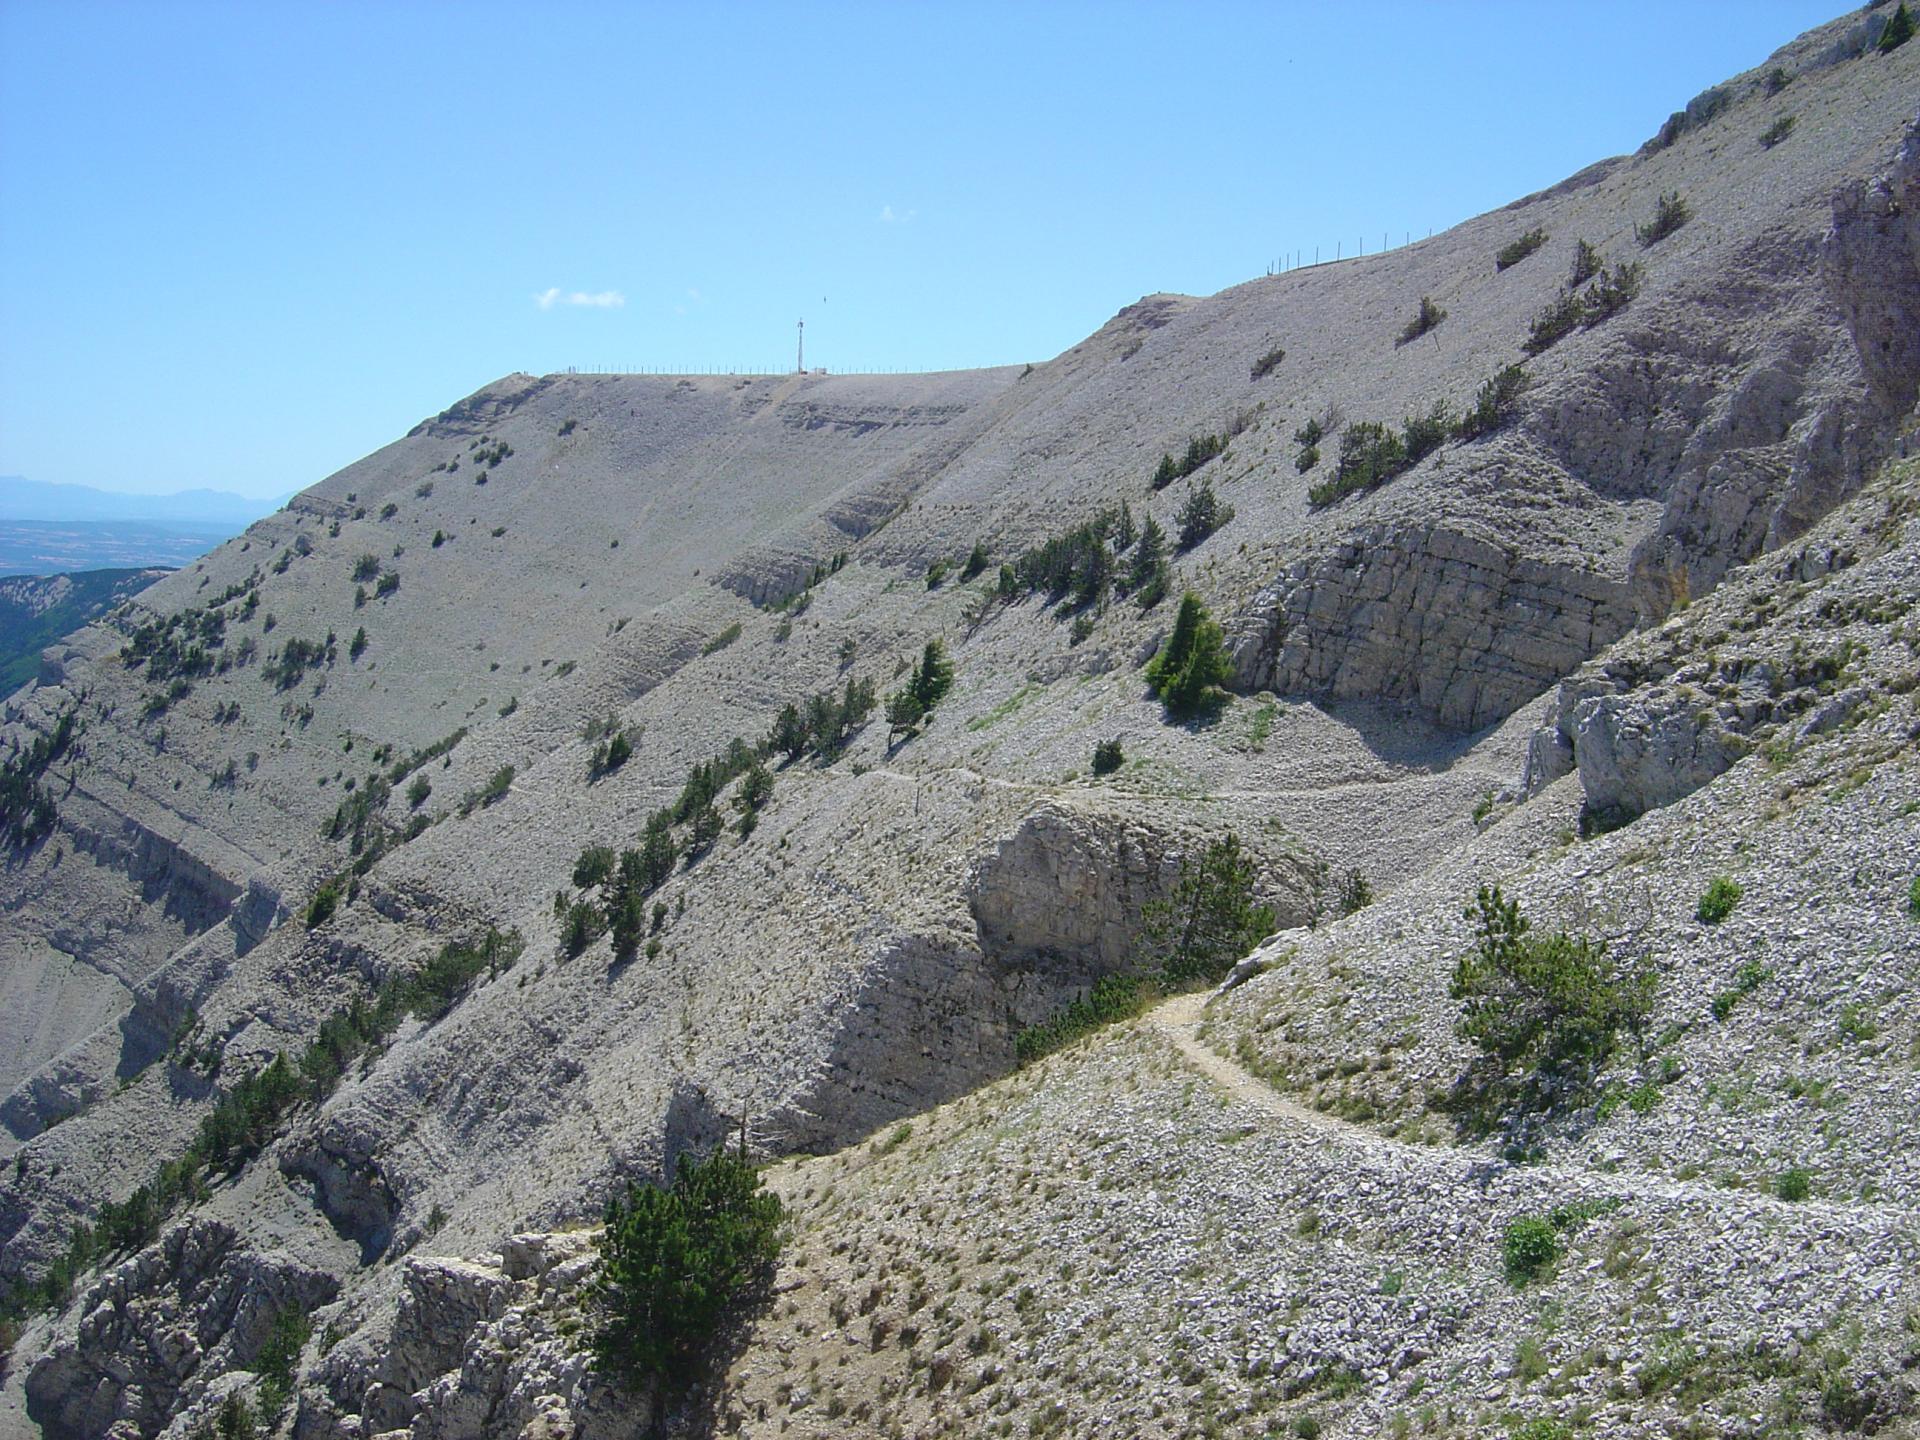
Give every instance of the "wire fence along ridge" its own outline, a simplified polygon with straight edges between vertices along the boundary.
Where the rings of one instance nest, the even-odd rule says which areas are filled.
[[[1000,366],[972,367],[934,366],[871,367],[851,366],[819,366],[804,370],[786,366],[664,366],[602,363],[569,366],[562,373],[572,375],[651,376],[670,378],[701,376],[756,378],[779,378],[798,374],[821,375],[900,375],[941,373],[958,368],[1005,368]],[[1392,244],[1390,232],[1382,232],[1380,245],[1370,252],[1364,235],[1351,246],[1341,239],[1331,247],[1315,246],[1310,256],[1304,247],[1287,252],[1266,264],[1265,273],[1268,278],[1292,271],[1354,260],[1417,244],[1412,231],[1404,231],[1401,245]],[[1434,232],[1430,228],[1421,239],[1430,239]]]

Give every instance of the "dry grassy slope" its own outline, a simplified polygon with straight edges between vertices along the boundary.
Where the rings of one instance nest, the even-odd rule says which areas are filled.
[[[91,724],[57,840],[10,873],[9,960],[44,971],[48,1029],[76,1037],[0,1109],[17,1159],[0,1194],[9,1269],[46,1256],[71,1214],[127,1189],[198,1123],[206,1082],[153,1058],[192,1013],[236,1068],[300,1040],[360,986],[487,922],[520,927],[528,954],[434,1026],[416,1026],[256,1167],[274,1178],[212,1202],[254,1244],[289,1242],[326,1271],[341,1236],[397,1254],[441,1212],[440,1245],[475,1252],[510,1228],[592,1212],[605,1185],[744,1108],[767,1145],[827,1146],[976,1084],[1006,1064],[1009,1027],[1043,1014],[1088,968],[1000,953],[969,911],[972,867],[1038,809],[1061,806],[1091,833],[1123,821],[1163,844],[1230,827],[1255,841],[1282,902],[1301,904],[1301,862],[1322,855],[1391,889],[1471,837],[1474,801],[1512,781],[1546,703],[1476,737],[1358,699],[1415,700],[1453,726],[1501,718],[1612,636],[1597,627],[1526,626],[1453,578],[1456,531],[1527,571],[1542,603],[1597,586],[1631,612],[1637,546],[1640,602],[1656,614],[1675,594],[1669,524],[1701,582],[1842,493],[1892,425],[1824,291],[1816,246],[1834,181],[1883,166],[1911,106],[1912,52],[1805,74],[1772,100],[1739,81],[1732,110],[1662,154],[1599,166],[1563,187],[1398,253],[1246,285],[1209,301],[1152,297],[1058,360],[1025,373],[760,380],[510,377],[323,484],[140,603],[165,614],[261,572],[259,616],[230,635],[338,637],[337,657],[282,693],[252,665],[203,682],[159,724],[137,720],[144,692],[103,627],[71,638],[19,710],[41,724],[68,695],[85,694]],[[1146,497],[1156,455],[1267,401],[1213,471],[1239,517],[1178,569],[1241,621],[1250,674],[1347,700],[1332,709],[1255,694],[1203,730],[1166,727],[1136,676],[1166,617],[1114,607],[1080,646],[1032,602],[968,627],[959,589],[925,590],[920,568],[983,537],[1005,555],[1120,494],[1168,516],[1180,494]],[[628,841],[695,760],[764,727],[781,701],[842,682],[842,642],[884,689],[930,633],[955,645],[960,677],[927,734],[889,756],[877,723],[836,766],[786,771],[760,829],[672,881],[663,954],[616,967],[602,945],[563,962],[550,900],[587,840]],[[1511,357],[1582,233],[1618,259],[1661,189],[1684,188],[1698,218],[1648,255],[1648,290],[1625,314],[1550,351],[1518,433],[1453,449],[1382,491],[1308,516],[1287,435],[1309,413],[1392,419],[1471,386]],[[468,737],[428,771],[435,826],[379,863],[359,900],[313,933],[283,921],[345,857],[317,831],[380,744],[406,752],[466,725]],[[348,1274],[327,1409],[357,1414],[395,1301],[390,1269]],[[60,997],[53,951],[64,939],[136,1003],[118,1027]],[[638,731],[637,755],[618,775],[589,783],[582,720],[612,712]],[[783,593],[839,548],[852,555],[790,630],[741,599]],[[1342,590],[1358,547],[1440,587],[1372,596]],[[366,553],[402,576],[398,592],[355,608],[352,567]],[[1423,292],[1451,311],[1432,337],[1400,350],[1391,341]],[[1555,239],[1524,265],[1495,277],[1491,251],[1536,223]],[[1130,765],[1100,784],[1081,776],[1096,738],[1122,736]],[[507,763],[517,770],[506,798],[462,818],[455,803]],[[1753,135],[1785,108],[1801,116],[1787,143],[1761,152]],[[1458,905],[1453,870],[1395,903]],[[514,449],[483,486],[472,483],[480,438]],[[114,917],[84,946],[58,934],[62,915]],[[1289,358],[1257,386],[1246,365],[1275,342]],[[1796,67],[1831,41],[1820,31],[1782,53]],[[1401,635],[1409,616],[1474,627]],[[1521,813],[1569,809],[1566,783]],[[1269,642],[1281,615],[1307,659]],[[740,639],[708,656],[702,644],[738,620]]]

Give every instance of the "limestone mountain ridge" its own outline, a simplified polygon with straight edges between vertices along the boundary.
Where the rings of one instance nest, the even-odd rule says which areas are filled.
[[[594,1221],[616,1189],[743,1129],[796,1218],[774,1294],[678,1429],[810,1434],[1478,1434],[1535,1418],[1575,1434],[1907,1432],[1918,1413],[1911,1183],[1920,926],[1903,914],[1916,832],[1914,399],[1920,390],[1920,45],[1876,52],[1882,5],[1813,31],[1700,99],[1645,149],[1399,251],[1257,279],[1210,297],[1150,295],[1050,362],[919,376],[504,376],[54,646],[4,712],[11,765],[37,753],[52,825],[6,853],[0,1046],[0,1280],[39,1280],[83,1224],[187,1149],[220,1098],[382,987],[462,945],[479,961],[440,1005],[407,1014],[234,1168],[24,1323],[0,1390],[0,1432],[186,1440],[252,1378],[278,1313],[314,1316],[279,1424],[295,1437],[644,1434],[647,1406],[595,1374],[578,1344]],[[1446,990],[1476,885],[1492,881],[1657,968],[1659,1047],[1610,1078],[1612,1098],[1528,1135],[1538,1166],[1452,1127],[1443,1100],[1465,1057]],[[698,767],[852,681],[890,692],[936,637],[954,660],[954,688],[905,740],[876,712],[825,752],[772,760],[772,799],[674,865],[633,954],[567,931],[583,848],[632,846]],[[1210,837],[1245,841],[1278,921],[1257,978],[1211,1005],[1189,998],[1018,1071],[1013,1038],[1134,958],[1140,914]],[[1000,567],[1120,505],[1169,532],[1203,486],[1232,517],[1170,556],[1167,601],[1032,594]],[[1226,625],[1234,694],[1211,724],[1171,724],[1140,677],[1188,588]],[[1342,438],[1468,412],[1517,365],[1495,415],[1348,485]],[[1518,1292],[1499,1274],[1499,1226],[1564,1213],[1565,1258],[1546,1288]],[[1689,918],[1702,886],[1736,871],[1748,896],[1722,929]],[[1125,763],[1095,776],[1093,746],[1117,737]],[[1789,1203],[1770,1187],[1803,1170],[1816,1193]],[[1343,916],[1354,875],[1379,898]]]

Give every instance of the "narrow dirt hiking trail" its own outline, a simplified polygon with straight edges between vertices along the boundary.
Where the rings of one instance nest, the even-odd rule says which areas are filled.
[[[1400,1169],[1413,1166],[1458,1172],[1453,1178],[1463,1183],[1490,1164],[1504,1164],[1478,1152],[1412,1145],[1298,1103],[1206,1043],[1200,1034],[1208,1005],[1218,992],[1210,990],[1175,996],[1146,1013],[1145,1024],[1172,1044],[1189,1066],[1221,1087],[1229,1096],[1310,1133],[1315,1143],[1332,1143]],[[1571,1184],[1610,1191],[1624,1199],[1651,1198],[1724,1210],[1754,1207],[1854,1224],[1869,1220],[1891,1225],[1920,1224],[1920,1214],[1906,1207],[1874,1202],[1818,1201],[1786,1202],[1767,1195],[1640,1171],[1608,1171],[1559,1162],[1511,1167],[1541,1178],[1559,1178]]]
[[[1321,1135],[1333,1136],[1341,1143],[1384,1156],[1397,1149],[1421,1153],[1377,1133],[1310,1108],[1288,1098],[1236,1062],[1207,1045],[1200,1034],[1208,1003],[1217,992],[1210,990],[1176,996],[1151,1010],[1146,1016],[1147,1024],[1171,1042],[1191,1067],[1208,1077],[1234,1098]]]

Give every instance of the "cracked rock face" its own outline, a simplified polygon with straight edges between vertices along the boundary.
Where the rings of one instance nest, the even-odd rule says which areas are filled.
[[[113,1435],[116,1440],[149,1440],[216,1377],[254,1362],[283,1308],[308,1310],[332,1300],[339,1288],[335,1276],[241,1248],[236,1230],[222,1223],[196,1220],[175,1226],[155,1244],[111,1271],[87,1291],[74,1308],[73,1329],[58,1337],[25,1377],[29,1413],[49,1437]]]
[[[1920,119],[1918,115],[1888,173],[1873,180],[1850,180],[1833,197],[1831,227],[1821,248],[1827,289],[1853,337],[1862,364],[1884,409],[1897,415],[1911,407],[1920,381]]]
[[[649,1398],[595,1376],[579,1335],[590,1322],[581,1309],[599,1258],[590,1232],[512,1235],[497,1255],[474,1261],[440,1257],[409,1258],[403,1267],[402,1293],[388,1341],[379,1357],[345,1353],[323,1364],[320,1377],[329,1395],[347,1400],[358,1434],[428,1440],[614,1440],[643,1432],[650,1412]],[[303,1409],[295,1433],[303,1438],[342,1434],[333,1406],[315,1395]]]
[[[1631,628],[1636,617],[1624,584],[1577,567],[1529,558],[1509,547],[1438,525],[1420,528],[1383,525],[1349,538],[1325,556],[1297,563],[1258,594],[1236,623],[1231,637],[1238,688],[1354,699],[1409,701],[1450,729],[1473,730],[1506,717],[1558,677]]]

